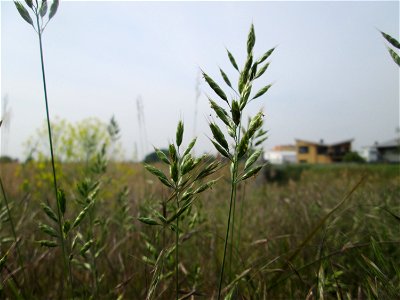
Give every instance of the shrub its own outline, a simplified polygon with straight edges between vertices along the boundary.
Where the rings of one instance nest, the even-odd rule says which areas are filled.
[[[18,162],[18,159],[14,159],[11,157],[7,155],[2,155],[4,156],[0,156],[0,163],[9,163]]]
[[[365,163],[365,159],[360,156],[357,152],[347,152],[343,158],[343,162],[350,163]]]

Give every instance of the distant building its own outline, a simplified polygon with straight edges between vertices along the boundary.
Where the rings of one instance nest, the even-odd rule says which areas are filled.
[[[376,142],[375,145],[371,146],[368,146],[364,147],[359,151],[358,152],[361,157],[365,159],[365,161],[369,163],[378,162],[379,158],[379,154],[376,146],[377,144]]]
[[[264,152],[264,159],[272,164],[288,164],[295,163],[297,162],[296,153],[296,146],[292,145],[278,145],[280,146],[275,146],[272,150]]]
[[[378,152],[378,161],[381,162],[396,163],[400,163],[400,138],[396,138],[376,145],[376,148]]]
[[[337,162],[341,162],[346,154],[351,151],[351,144],[353,139],[348,140],[332,144],[325,144],[323,140],[319,142],[313,142],[297,139],[296,138],[296,143],[297,163],[323,164]]]
[[[372,163],[375,162],[380,163],[378,162],[385,163],[400,163],[400,138],[396,138],[382,143],[375,142],[375,144],[371,146],[367,146],[362,148],[359,152],[360,156],[364,158],[368,162]]]

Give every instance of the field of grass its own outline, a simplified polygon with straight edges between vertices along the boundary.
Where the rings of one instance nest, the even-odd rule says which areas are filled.
[[[235,227],[240,230],[232,243],[233,256],[227,266],[223,293],[235,299],[331,299],[394,299],[399,297],[399,260],[400,170],[398,165],[335,165],[325,166],[291,167],[289,179],[284,182],[267,182],[262,174],[239,187]],[[149,226],[138,221],[138,217],[147,215],[154,209],[162,212],[168,193],[166,188],[145,170],[141,164],[110,163],[106,172],[96,179],[101,182],[92,219],[86,218],[77,228],[75,239],[77,246],[71,259],[73,296],[80,299],[145,299],[153,287],[153,299],[173,299],[175,291],[174,260],[174,232],[160,226]],[[67,288],[63,284],[63,270],[60,247],[41,246],[38,241],[49,239],[48,235],[39,229],[38,224],[53,224],[41,208],[40,202],[51,203],[51,169],[49,164],[31,162],[26,164],[5,164],[1,165],[3,181],[18,239],[23,271],[20,266],[4,201],[1,202],[1,252],[8,254],[2,265],[2,298],[54,299],[68,296]],[[225,218],[229,202],[229,184],[225,184],[229,177],[228,168],[223,168],[214,175],[220,178],[218,183],[196,200],[189,213],[182,215],[181,222],[179,275],[180,297],[190,299],[216,299],[226,225]],[[89,176],[83,164],[59,165],[59,177],[66,194],[67,204],[66,219],[73,218],[81,209],[81,194],[76,186]],[[356,186],[355,191],[322,223],[323,218]],[[94,242],[86,253],[81,248],[89,235]],[[163,250],[165,255],[161,264],[157,259]]]
[[[274,48],[268,50],[259,57],[252,57],[256,39],[253,23],[250,28],[246,43],[247,57],[241,69],[228,49],[227,55],[232,66],[237,72],[237,83],[233,84],[224,71],[219,69],[222,78],[230,92],[226,92],[202,70],[203,78],[214,93],[208,102],[215,117],[208,122],[212,135],[210,141],[223,159],[192,155],[196,139],[184,143],[184,124],[179,120],[174,140],[165,152],[155,149],[159,162],[152,164],[124,163],[111,160],[118,148],[119,126],[114,118],[100,129],[99,123],[83,122],[77,127],[51,124],[44,64],[42,33],[57,11],[60,1],[54,0],[50,6],[44,1],[13,2],[20,15],[36,32],[39,44],[47,126],[36,145],[45,145],[49,151],[41,152],[35,146],[25,163],[1,163],[0,242],[0,299],[283,299],[400,299],[400,243],[399,234],[400,206],[400,165],[350,165],[265,167],[259,160],[267,133],[263,128],[264,113],[261,109],[246,123],[244,119],[247,104],[265,94],[273,86],[269,83],[257,91],[253,90],[253,83],[267,71]],[[397,45],[390,36],[385,37],[393,45]]]

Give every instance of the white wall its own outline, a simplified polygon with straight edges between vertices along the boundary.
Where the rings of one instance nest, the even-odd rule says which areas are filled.
[[[271,164],[275,164],[296,163],[297,159],[295,151],[266,151],[264,154],[264,159],[270,162]]]

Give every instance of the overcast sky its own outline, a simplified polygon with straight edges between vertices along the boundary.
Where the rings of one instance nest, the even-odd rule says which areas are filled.
[[[354,138],[354,149],[394,138],[399,121],[399,69],[388,54],[385,42],[377,28],[399,38],[399,2],[157,2],[60,2],[59,10],[47,27],[43,36],[48,89],[51,114],[74,122],[92,116],[108,121],[114,114],[122,129],[122,141],[127,158],[132,158],[135,143],[141,153],[139,125],[137,115],[136,100],[141,94],[145,118],[148,144],[164,148],[174,136],[178,118],[185,120],[186,140],[192,139],[195,121],[199,139],[196,152],[214,151],[207,138],[210,133],[207,123],[211,110],[204,94],[213,92],[201,81],[197,120],[195,120],[196,81],[200,67],[224,86],[217,67],[222,67],[235,82],[236,78],[226,54],[225,47],[234,54],[239,65],[243,65],[246,52],[246,39],[250,24],[254,23],[256,35],[255,55],[259,56],[272,47],[278,45],[271,58],[271,66],[254,89],[273,82],[274,86],[262,97],[251,103],[246,113],[253,114],[262,106],[266,114],[265,125],[270,137],[264,144],[265,150],[280,144],[294,144],[296,138],[318,141],[322,138],[327,143]],[[23,143],[45,120],[38,41],[33,29],[22,20],[12,2],[1,1],[1,98],[7,95],[12,113],[6,154],[24,159]]]

